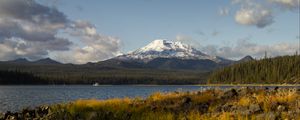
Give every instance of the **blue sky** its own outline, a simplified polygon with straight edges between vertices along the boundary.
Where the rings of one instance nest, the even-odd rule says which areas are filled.
[[[231,5],[231,1],[227,0],[217,0],[213,1],[209,0],[191,0],[187,1],[183,0],[131,0],[127,1],[121,0],[91,0],[87,1],[77,0],[72,0],[72,2],[66,1],[62,1],[58,8],[66,14],[72,19],[82,19],[87,20],[96,25],[98,31],[104,34],[119,37],[124,45],[121,49],[125,52],[130,51],[145,45],[155,39],[174,39],[178,35],[191,36],[196,41],[203,45],[212,44],[220,45],[224,44],[234,44],[236,40],[245,38],[251,36],[251,41],[260,44],[274,44],[282,42],[296,42],[296,36],[299,35],[299,13],[291,12],[288,11],[276,13],[275,19],[273,24],[264,28],[258,28],[254,26],[247,26],[241,25],[235,22],[233,15],[235,11],[230,11],[229,16],[221,16],[219,12],[221,8],[228,7],[236,10],[238,6]],[[216,37],[212,35],[215,31],[219,33]],[[206,35],[200,35],[201,32]]]
[[[263,56],[264,51],[269,51],[271,56],[294,54],[298,47],[299,33],[299,0],[291,0],[287,2],[284,0],[125,0],[37,0],[30,3],[31,5],[19,8],[20,12],[24,9],[35,9],[34,5],[49,9],[48,13],[32,13],[33,18],[22,18],[12,12],[0,12],[0,17],[14,20],[23,21],[33,26],[36,16],[47,14],[50,19],[58,18],[65,21],[57,22],[43,20],[44,23],[50,23],[57,27],[49,30],[49,26],[38,24],[41,28],[35,30],[41,32],[47,31],[46,35],[50,34],[57,39],[56,43],[64,43],[59,47],[54,47],[49,44],[45,50],[38,46],[40,44],[27,39],[28,37],[22,34],[13,36],[7,36],[6,41],[18,44],[23,44],[29,48],[24,47],[16,48],[10,44],[2,43],[2,51],[8,51],[0,54],[0,59],[5,60],[23,57],[34,60],[46,57],[50,57],[62,62],[84,63],[86,62],[104,60],[115,56],[121,53],[126,53],[142,47],[156,39],[164,39],[180,41],[193,45],[205,53],[233,59],[238,59],[246,55],[251,55],[255,57],[259,57]],[[3,5],[14,5],[23,3],[18,0],[2,0],[2,11],[8,9]],[[51,10],[58,11],[55,15]],[[13,25],[9,27],[14,31]],[[7,4],[13,1],[15,4]],[[41,36],[39,35],[29,34],[33,36]],[[22,29],[29,27],[21,26]],[[29,43],[34,46],[28,46]],[[35,52],[38,50],[43,52]],[[37,49],[32,50],[32,47]],[[64,26],[58,27],[63,24]],[[19,39],[23,42],[18,41]]]

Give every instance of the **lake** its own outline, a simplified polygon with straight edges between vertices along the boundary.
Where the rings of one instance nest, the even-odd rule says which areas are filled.
[[[68,102],[80,99],[107,99],[111,98],[138,97],[146,97],[154,92],[160,92],[183,91],[192,91],[206,89],[212,87],[198,86],[183,86],[177,85],[179,86],[167,85],[158,86],[126,85],[102,86],[97,86],[97,87],[89,85],[67,85],[69,86],[59,85],[56,86],[52,85],[41,85],[39,86],[0,86],[0,112],[13,111],[18,111],[24,108],[29,107],[35,107],[41,105]],[[221,88],[227,88],[226,86]]]
[[[70,85],[66,86],[62,85],[55,86],[47,85],[43,86],[0,86],[0,112],[11,111],[17,111],[22,109],[26,107],[35,107],[40,105],[51,104],[66,102],[73,101],[79,99],[106,99],[113,98],[136,97],[140,96],[141,97],[145,97],[149,95],[154,92],[167,92],[179,90],[180,91],[185,91],[198,90],[204,87],[196,86],[140,86],[136,85],[136,86],[132,85],[102,86],[97,86],[97,87],[89,85]]]

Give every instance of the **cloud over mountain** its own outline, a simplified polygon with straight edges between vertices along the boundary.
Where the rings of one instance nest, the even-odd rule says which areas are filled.
[[[77,51],[78,45],[74,44],[74,41],[70,38],[61,35],[62,31],[69,35],[75,35],[79,37],[83,44],[80,46],[85,46],[81,49],[88,47],[94,48],[99,52],[97,58],[98,60],[106,58],[110,56],[114,52],[118,49],[118,44],[119,40],[103,35],[96,33],[96,28],[89,23],[77,22],[77,21],[68,19],[66,15],[54,7],[50,7],[43,5],[39,3],[34,0],[0,0],[0,46],[1,51],[0,56],[1,60],[6,60],[15,59],[20,57],[24,57],[32,60],[39,59],[46,57],[52,52],[63,51]],[[67,31],[72,29],[72,32]]]
[[[0,43],[2,51],[0,55],[0,58],[5,60],[10,59],[14,59],[18,57],[27,57],[31,59],[37,59],[47,56],[49,51],[59,51],[68,50],[71,43],[68,39],[56,36],[59,30],[66,28],[69,21],[68,20],[65,15],[54,8],[50,8],[39,4],[34,1],[30,0],[26,1],[20,0],[0,0]]]
[[[80,42],[85,46],[79,47],[77,46],[71,49],[71,51],[68,51],[64,53],[58,53],[59,55],[58,57],[62,59],[64,63],[65,62],[79,63],[94,62],[101,60],[105,58],[109,58],[115,56],[120,53],[119,50],[120,45],[120,41],[117,37],[107,36],[97,33],[96,27],[90,23],[86,21],[76,21],[72,23],[71,27],[67,30],[69,34],[70,34],[77,37],[81,40]]]
[[[290,55],[295,54],[298,47],[298,45],[294,43],[283,43],[285,42],[269,45],[264,45],[258,44],[251,42],[247,39],[242,39],[244,40],[238,40],[234,45],[230,46],[224,46],[210,45],[202,46],[201,49],[205,52],[209,54],[214,55],[230,58],[235,59],[239,59],[247,55],[250,55],[258,58],[262,58],[265,54],[266,51],[269,54],[267,55],[272,57],[276,56],[285,55]]]
[[[178,41],[191,45],[202,51],[207,54],[215,56],[219,56],[232,59],[239,59],[247,55],[250,55],[257,58],[261,58],[264,57],[266,51],[268,54],[268,56],[275,57],[273,56],[287,55],[291,55],[295,54],[298,49],[299,46],[297,42],[284,42],[272,44],[259,44],[251,41],[252,37],[247,37],[236,40],[237,41],[233,43],[228,45],[226,44],[222,45],[210,44],[206,44],[206,45],[199,43],[199,40],[196,40],[189,36],[185,35],[177,35],[175,40]],[[300,38],[295,38],[298,39]]]

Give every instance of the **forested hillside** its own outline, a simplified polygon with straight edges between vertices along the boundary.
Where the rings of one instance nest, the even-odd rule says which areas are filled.
[[[229,83],[238,84],[252,84],[256,83],[261,84],[282,84],[286,83],[291,84],[300,83],[300,57],[299,55],[295,55],[293,56],[285,56],[273,58],[266,58],[261,60],[245,62],[246,63],[241,63],[233,65],[232,66],[223,68],[216,71],[211,75],[208,81],[208,83],[218,84],[222,83],[231,84]]]
[[[40,65],[36,66],[32,65],[25,66],[19,65],[1,65],[0,72],[0,85],[7,84],[94,84],[92,83],[106,84],[156,84],[205,84],[207,77],[209,74],[208,72],[194,71],[170,70],[143,69],[127,69],[99,68],[86,66],[58,65]]]

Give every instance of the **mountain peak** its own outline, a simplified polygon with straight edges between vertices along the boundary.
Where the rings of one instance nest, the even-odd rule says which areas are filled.
[[[164,39],[159,39],[155,40],[150,43],[144,47],[141,48],[133,52],[140,52],[155,51],[161,52],[167,50],[169,50],[174,49],[172,50],[181,49],[187,49],[191,48],[191,47],[180,42],[175,42]]]
[[[156,58],[168,58],[187,59],[192,59],[197,60],[204,59],[208,59],[217,62],[221,61],[217,57],[213,56],[210,56],[203,53],[189,45],[179,42],[170,41],[165,39],[158,39],[153,41],[147,45],[132,52],[127,54],[116,57],[116,59],[125,60],[137,60],[141,61],[146,62],[150,61]]]
[[[239,60],[239,62],[245,62],[255,60],[252,56],[248,55]]]
[[[62,64],[50,58],[43,58],[45,59],[41,59],[34,62],[34,63],[43,64]]]

